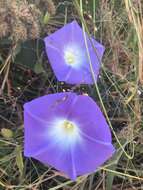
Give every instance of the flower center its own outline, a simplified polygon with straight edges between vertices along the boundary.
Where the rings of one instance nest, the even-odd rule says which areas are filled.
[[[63,123],[63,126],[66,133],[72,133],[74,131],[75,127],[73,123],[67,120],[66,119]]]
[[[65,60],[69,65],[70,63],[70,65],[75,63],[75,56],[73,52],[67,51],[65,53]]]
[[[78,124],[73,121],[69,120],[65,118],[58,118],[51,122],[52,126],[47,129],[49,129],[48,134],[48,138],[50,138],[56,143],[63,148],[69,148],[69,146],[73,145],[80,141],[81,140],[80,131],[79,133],[79,128]]]
[[[73,43],[66,45],[63,50],[63,57],[66,64],[74,69],[79,69],[81,66],[85,61],[86,57],[85,58],[85,53],[82,49],[78,44],[71,44]]]

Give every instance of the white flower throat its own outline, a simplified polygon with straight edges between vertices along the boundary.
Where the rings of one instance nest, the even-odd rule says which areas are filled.
[[[74,144],[81,139],[81,137],[79,131],[79,127],[75,122],[62,118],[61,119],[57,119],[53,121],[51,127],[50,126],[49,137],[52,138],[56,143],[57,141],[58,145],[64,148],[65,147],[67,147],[73,144]]]
[[[64,50],[64,59],[66,64],[74,68],[79,68],[85,59],[85,54],[79,46],[75,44],[67,44],[69,45],[65,47]]]

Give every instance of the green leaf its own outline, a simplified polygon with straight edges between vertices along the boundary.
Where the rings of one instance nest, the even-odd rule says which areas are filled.
[[[0,63],[1,65],[4,61],[1,55],[0,56]]]
[[[21,47],[20,52],[16,55],[15,60],[14,59],[15,64],[19,64],[32,70],[34,70],[35,66],[35,65],[39,60],[40,54],[42,53],[44,46],[43,40],[36,39],[38,40],[29,40],[22,43],[21,42]]]
[[[12,51],[13,55],[13,59],[20,53],[21,49],[21,44],[20,43],[18,44],[17,45],[13,52]]]
[[[17,146],[16,149],[16,163],[18,167],[21,177],[22,176],[24,167],[23,160],[21,147],[19,146]]]
[[[42,64],[38,63],[36,63],[34,68],[34,72],[37,74],[44,72],[44,68],[43,68]]]
[[[109,164],[111,163],[115,163],[113,164],[111,164],[108,168],[108,169],[113,170],[115,171],[118,163],[123,153],[123,150],[120,148],[119,148],[116,153],[115,153],[113,157],[110,161]],[[116,174],[111,172],[107,172],[106,185],[106,190],[112,190],[112,186],[114,178]],[[125,145],[124,143],[123,148]]]
[[[12,44],[12,40],[5,37],[5,38],[0,39],[0,47],[4,48],[7,47],[11,46]]]
[[[12,130],[4,128],[2,128],[1,131],[1,135],[6,138],[12,138],[13,136],[13,134]]]
[[[48,24],[50,18],[50,14],[47,12],[44,16],[43,20],[43,24],[46,25]]]

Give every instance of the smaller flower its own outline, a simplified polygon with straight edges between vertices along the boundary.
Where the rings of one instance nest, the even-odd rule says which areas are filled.
[[[85,45],[85,41],[83,32],[81,28],[76,21],[74,21],[68,24],[67,24],[63,27],[54,33],[44,39],[46,48],[46,51],[51,65],[53,69],[55,74],[59,81],[64,81],[70,84],[92,84],[93,82],[90,66],[87,54],[87,50]],[[87,43],[93,70],[95,75],[95,79],[97,79],[101,63],[101,59],[103,55],[104,51],[104,46],[102,45],[92,38],[89,38],[87,34],[86,35]]]
[[[52,166],[68,175],[71,179],[75,180],[77,176],[93,172],[108,159],[110,158],[114,151],[114,147],[111,143],[111,134],[108,126],[102,113],[97,105],[89,96],[81,95],[77,95],[74,93],[67,92],[65,93],[60,93],[43,96],[25,104],[24,107],[24,126],[25,130],[24,151],[24,155],[28,157],[32,157],[38,160],[47,165],[51,165]]]

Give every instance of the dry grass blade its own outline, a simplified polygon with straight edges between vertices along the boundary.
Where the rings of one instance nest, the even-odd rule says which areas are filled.
[[[126,9],[128,14],[129,20],[135,29],[138,40],[138,46],[139,52],[138,50],[139,55],[138,53],[139,61],[138,69],[139,77],[139,81],[140,81],[142,85],[143,83],[143,52],[142,54],[143,46],[143,19],[142,8],[142,4],[141,0],[134,2],[134,3],[130,0],[124,0],[125,2]]]

